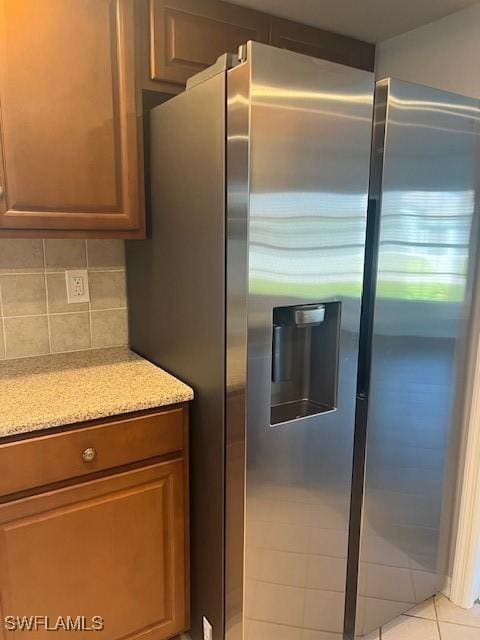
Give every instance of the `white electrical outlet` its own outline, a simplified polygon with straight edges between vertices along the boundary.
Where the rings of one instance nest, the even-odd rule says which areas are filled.
[[[212,626],[208,620],[204,615],[203,617],[203,640],[212,640],[212,634],[213,630]]]
[[[87,270],[67,270],[65,272],[68,303],[75,303],[88,302],[90,301],[89,290],[88,275]]]

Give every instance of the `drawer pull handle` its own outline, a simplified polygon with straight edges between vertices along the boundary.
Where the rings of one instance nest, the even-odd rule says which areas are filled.
[[[96,452],[95,448],[91,447],[87,447],[82,453],[82,458],[84,462],[89,463],[94,461],[96,457]]]

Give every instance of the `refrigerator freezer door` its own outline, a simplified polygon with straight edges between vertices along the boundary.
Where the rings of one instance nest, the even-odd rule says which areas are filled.
[[[446,572],[451,529],[456,454],[460,436],[466,333],[469,319],[477,227],[474,223],[476,178],[475,148],[478,138],[479,109],[477,101],[425,87],[389,79],[379,84],[375,120],[374,172],[371,196],[380,215],[378,260],[366,458],[366,478],[360,552],[356,635],[360,637],[440,590]]]
[[[363,272],[373,97],[373,74],[249,42],[246,62],[228,72],[227,87],[227,482],[226,628],[228,640],[263,640],[268,637],[298,637],[323,632],[340,639],[343,629],[360,304]],[[274,309],[304,305],[326,306],[339,304],[338,356],[337,389],[334,410],[302,415],[281,424],[271,425],[272,384],[272,369]],[[295,331],[314,332],[318,327],[299,329]]]

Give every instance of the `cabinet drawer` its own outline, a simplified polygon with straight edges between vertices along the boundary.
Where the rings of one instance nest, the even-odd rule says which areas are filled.
[[[18,441],[11,442],[0,445],[0,495],[5,495],[119,466],[181,450],[184,446],[184,425],[186,417],[186,409],[178,407],[138,417],[116,419],[71,430]]]

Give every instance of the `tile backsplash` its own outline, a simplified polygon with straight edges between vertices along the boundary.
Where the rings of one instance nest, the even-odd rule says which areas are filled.
[[[124,249],[124,241],[117,240],[36,239],[0,239],[0,358],[13,358],[128,344],[126,281]],[[67,299],[65,269],[87,269],[90,289],[90,302],[68,304]]]

